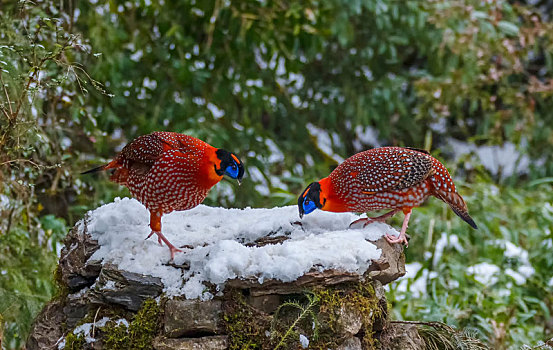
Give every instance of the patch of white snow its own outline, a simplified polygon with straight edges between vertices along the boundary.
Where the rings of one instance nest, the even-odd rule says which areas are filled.
[[[215,208],[202,205],[190,210],[170,213],[162,216],[162,229],[165,236],[176,246],[191,245],[193,249],[184,249],[184,253],[177,253],[174,261],[178,266],[188,262],[190,269],[185,271],[167,265],[170,251],[164,246],[160,246],[155,238],[144,239],[150,232],[148,210],[134,199],[124,198],[103,206],[89,213],[88,232],[99,242],[100,248],[91,258],[116,265],[120,269],[161,278],[166,294],[170,296],[184,295],[188,298],[211,299],[204,282],[215,283],[221,291],[226,280],[238,278],[255,278],[261,283],[268,278],[287,282],[292,281],[313,269],[323,270],[336,269],[363,274],[374,260],[380,257],[381,252],[372,242],[387,233],[398,235],[397,231],[383,223],[373,223],[365,229],[348,229],[349,224],[360,217],[351,213],[329,213],[318,210],[304,217],[300,224],[297,206],[268,209],[233,209]],[[258,247],[245,245],[267,236],[285,236],[290,238],[280,243]]]
[[[299,336],[299,340],[302,347],[303,348],[305,349],[308,348],[309,344],[309,340],[305,335],[301,334]]]
[[[485,285],[492,285],[496,283],[498,279],[497,276],[500,270],[498,266],[485,262],[468,267],[467,271],[470,275],[474,275],[474,278],[479,282]]]

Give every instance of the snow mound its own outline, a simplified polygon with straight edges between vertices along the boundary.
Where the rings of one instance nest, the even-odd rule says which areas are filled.
[[[207,292],[203,282],[213,283],[222,291],[227,280],[239,278],[256,278],[261,283],[268,278],[290,283],[310,271],[334,269],[362,274],[368,269],[372,261],[380,258],[381,250],[367,240],[375,241],[387,233],[398,235],[397,231],[383,223],[374,223],[363,229],[348,229],[348,225],[360,217],[351,213],[332,213],[317,211],[299,220],[297,206],[292,206],[268,209],[231,209],[217,208],[201,205],[193,209],[164,215],[162,219],[162,232],[177,247],[187,245],[193,248],[183,248],[183,253],[177,253],[173,263],[169,263],[169,249],[159,245],[155,236],[145,241],[149,231],[149,211],[134,199],[118,199],[87,214],[87,232],[99,243],[100,248],[90,259],[112,264],[120,269],[161,278],[167,296],[184,295],[188,298],[210,299],[212,295]],[[280,243],[255,246],[256,239],[284,236],[289,238]],[[85,223],[81,221],[78,225],[82,232]],[[176,268],[188,264],[190,269]]]

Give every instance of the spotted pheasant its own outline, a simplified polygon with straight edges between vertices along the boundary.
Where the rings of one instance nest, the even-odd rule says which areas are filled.
[[[468,213],[467,207],[463,199],[457,192],[451,176],[444,165],[425,151],[411,148],[391,147],[381,147],[358,153],[347,159],[341,164],[327,177],[317,182],[313,182],[303,191],[298,200],[298,205],[300,217],[317,209],[334,212],[364,212],[385,209],[392,209],[391,211],[378,217],[355,220],[351,225],[363,222],[365,226],[374,220],[382,221],[402,210],[405,216],[399,238],[387,234],[386,239],[391,243],[398,243],[402,242],[407,246],[406,232],[412,208],[419,206],[431,195],[436,197],[447,203],[456,214],[476,230],[476,225]]]
[[[147,239],[155,233],[160,244],[164,243],[170,248],[171,260],[176,252],[181,252],[161,233],[161,218],[163,214],[190,209],[202,203],[212,187],[216,184],[226,175],[241,182],[244,172],[243,163],[236,155],[225,150],[216,148],[201,140],[190,136],[173,132],[155,132],[137,138],[125,146],[121,152],[109,163],[82,173],[85,174],[105,170],[114,169],[109,180],[128,187],[132,195],[144,205],[150,212],[150,226],[152,230]]]

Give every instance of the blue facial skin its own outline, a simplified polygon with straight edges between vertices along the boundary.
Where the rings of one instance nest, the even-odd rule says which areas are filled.
[[[233,179],[237,179],[239,172],[238,166],[237,165],[235,161],[232,165],[227,166],[225,173],[227,175]]]
[[[316,204],[312,201],[306,198],[303,202],[304,215],[312,212],[317,208]]]

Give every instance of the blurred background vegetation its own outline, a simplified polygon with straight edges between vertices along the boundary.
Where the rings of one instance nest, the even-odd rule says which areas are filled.
[[[496,349],[516,349],[523,345],[536,346],[553,336],[553,239],[553,79],[553,1],[411,0],[258,0],[5,1],[0,0],[0,317],[4,349],[19,349],[24,342],[33,317],[56,292],[52,276],[61,242],[68,229],[87,211],[120,196],[128,196],[127,190],[107,182],[105,177],[79,176],[79,172],[104,162],[136,136],[160,129],[186,133],[238,153],[247,165],[247,178],[240,190],[229,182],[220,183],[205,203],[231,207],[290,205],[306,184],[327,175],[343,158],[374,146],[393,145],[427,148],[450,168],[480,230],[472,230],[435,198],[414,213],[411,227],[412,243],[407,251],[409,275],[388,289],[395,319],[442,321],[470,331]]]

